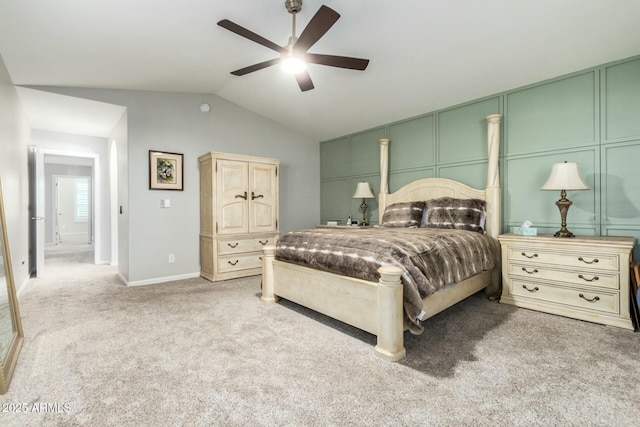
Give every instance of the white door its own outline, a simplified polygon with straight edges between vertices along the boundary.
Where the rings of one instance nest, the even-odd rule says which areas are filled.
[[[217,229],[217,234],[235,234],[248,232],[248,162],[227,160],[217,160],[217,174],[216,172],[217,186],[216,193],[218,198],[217,207],[218,210],[217,215],[218,220]]]
[[[44,270],[45,223],[45,190],[44,167],[44,156],[37,146],[30,146],[29,164],[30,174],[29,180],[30,194],[29,212],[30,218],[30,272],[37,277],[42,277]]]
[[[249,214],[250,221],[249,232],[277,232],[277,208],[278,204],[277,173],[277,166],[272,164],[250,163],[249,170],[249,201],[250,203]]]
[[[55,214],[54,223],[54,244],[86,244],[91,242],[90,232],[91,216],[90,195],[89,191],[90,185],[90,178],[79,176],[54,176],[54,210]]]

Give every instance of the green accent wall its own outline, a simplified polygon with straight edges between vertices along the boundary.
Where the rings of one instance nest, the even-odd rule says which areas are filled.
[[[321,163],[321,221],[344,220],[350,215],[355,219],[361,219],[360,200],[351,199],[357,183],[364,180],[369,182],[375,194],[379,192],[379,138],[389,138],[389,188],[391,192],[414,180],[429,177],[451,178],[482,189],[486,184],[487,154],[485,116],[496,113],[503,113],[500,169],[503,192],[503,232],[529,219],[538,227],[539,233],[554,233],[560,226],[560,217],[555,201],[560,197],[559,192],[539,190],[547,178],[553,163],[565,161],[578,162],[581,175],[591,190],[567,192],[573,203],[567,218],[568,228],[578,235],[629,235],[640,239],[640,170],[637,166],[640,158],[640,56],[595,67],[451,107],[320,143]],[[377,224],[378,210],[377,200],[367,200],[369,222]]]

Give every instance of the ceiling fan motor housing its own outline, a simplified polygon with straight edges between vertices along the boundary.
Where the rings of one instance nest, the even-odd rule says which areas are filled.
[[[300,12],[302,8],[302,0],[285,0],[285,4],[288,11],[288,12],[293,14],[296,13]]]

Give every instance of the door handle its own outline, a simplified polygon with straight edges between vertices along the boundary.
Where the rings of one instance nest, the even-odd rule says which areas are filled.
[[[262,198],[265,196],[261,195],[254,195],[254,193],[252,190],[251,195],[251,200],[253,200],[257,198]]]
[[[245,191],[243,195],[235,195],[235,198],[241,198],[245,200],[247,200],[247,192]]]
[[[47,218],[43,217],[31,217],[32,220],[44,220]]]

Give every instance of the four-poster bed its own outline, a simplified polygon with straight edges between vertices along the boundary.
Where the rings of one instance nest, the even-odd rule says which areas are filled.
[[[276,302],[279,297],[292,301],[373,334],[377,336],[376,354],[387,360],[396,361],[405,357],[406,351],[403,342],[403,331],[409,328],[404,308],[406,302],[401,275],[405,281],[406,271],[396,265],[384,265],[378,269],[379,281],[363,280],[276,259],[276,246],[268,246],[263,249],[262,301]],[[501,193],[499,182],[498,166],[501,114],[494,114],[487,117],[488,155],[487,184],[485,189],[476,189],[452,180],[440,178],[421,179],[408,184],[393,193],[388,192],[388,139],[380,139],[380,159],[381,181],[379,199],[379,212],[381,225],[386,208],[397,203],[426,201],[445,197],[459,199],[480,199],[485,204],[486,218],[483,222],[487,237],[497,239],[501,226]],[[481,272],[459,281],[454,286],[446,286],[422,299],[422,310],[419,320],[423,321],[475,293],[483,289],[491,296],[499,292],[500,268],[499,259],[491,270]]]

